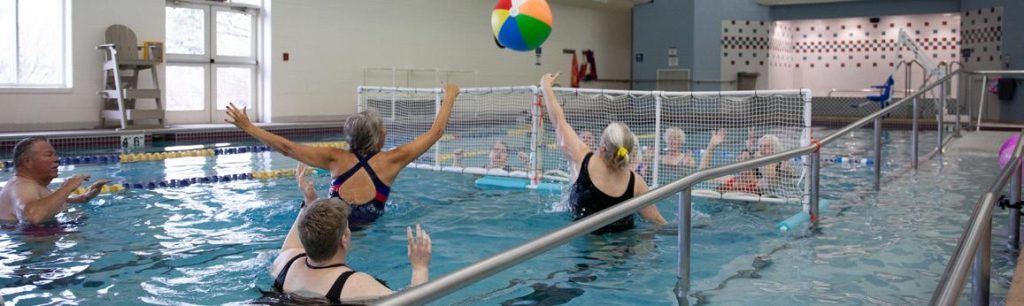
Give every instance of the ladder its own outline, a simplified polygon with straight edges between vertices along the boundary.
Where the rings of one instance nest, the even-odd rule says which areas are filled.
[[[154,59],[140,59],[136,37],[133,31],[124,25],[112,25],[106,29],[106,44],[101,45],[97,48],[105,51],[106,60],[103,65],[104,80],[102,90],[98,92],[103,101],[103,107],[100,114],[100,126],[106,126],[106,120],[118,120],[120,124],[120,129],[162,128],[164,124],[164,109],[161,98],[161,91]],[[139,88],[140,71],[149,70],[151,74],[152,88]],[[155,109],[136,109],[137,103],[139,99],[152,99],[155,103]],[[142,120],[154,120],[158,123],[154,125],[142,125],[138,122]]]

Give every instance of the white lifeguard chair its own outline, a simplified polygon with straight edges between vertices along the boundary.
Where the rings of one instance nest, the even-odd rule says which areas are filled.
[[[155,56],[145,59],[140,58],[139,53],[140,47],[133,31],[125,25],[111,25],[105,32],[106,43],[97,47],[105,52],[106,60],[103,65],[104,75],[103,89],[99,93],[103,101],[100,117],[101,126],[106,126],[106,120],[120,120],[120,129],[159,128],[164,127],[164,109],[161,99],[161,91],[157,73]],[[153,84],[151,88],[139,88],[139,73],[145,70],[150,70]],[[136,102],[140,99],[151,99],[155,101],[156,109],[136,109]],[[142,125],[138,122],[142,120],[154,120],[158,123],[154,125]],[[163,52],[151,52],[147,54],[158,54]]]

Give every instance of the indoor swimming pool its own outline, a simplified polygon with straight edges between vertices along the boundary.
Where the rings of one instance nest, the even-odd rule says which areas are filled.
[[[21,305],[53,304],[162,305],[279,302],[282,297],[270,293],[272,278],[267,269],[295,217],[301,197],[293,178],[249,179],[244,173],[295,168],[295,161],[274,152],[237,152],[209,157],[183,157],[150,162],[85,164],[62,166],[61,178],[83,173],[117,182],[168,182],[194,178],[231,178],[149,189],[140,187],[101,196],[86,205],[71,205],[55,225],[43,228],[6,227],[0,234],[0,293],[5,301]],[[722,305],[859,304],[921,305],[928,301],[978,196],[992,182],[998,169],[996,156],[950,155],[923,161],[915,174],[909,166],[910,134],[906,131],[890,131],[885,139],[882,192],[871,191],[871,168],[863,165],[826,163],[822,170],[822,197],[831,201],[817,234],[799,230],[780,233],[774,225],[801,209],[795,205],[733,202],[695,198],[690,303]],[[404,288],[410,279],[404,227],[422,223],[434,242],[430,275],[435,278],[566,225],[572,220],[559,194],[517,190],[486,190],[475,187],[473,175],[406,169],[395,183],[387,213],[368,229],[355,231],[348,265],[386,280],[393,289]],[[660,229],[645,223],[625,233],[582,237],[437,301],[435,305],[648,305],[675,304],[677,246],[674,201],[666,198],[657,205],[670,224]],[[869,157],[871,131],[863,129],[822,150],[824,156]],[[1012,273],[1012,261],[997,234],[993,252],[993,295],[1002,298]],[[923,132],[922,155],[935,146],[935,132]],[[1005,211],[996,211],[993,233],[1004,233]],[[315,182],[325,194],[330,177],[316,173]],[[96,155],[118,153],[107,151],[61,153]],[[159,143],[148,150],[182,149]],[[9,179],[12,172],[0,172],[0,182]],[[220,144],[222,148],[253,144]],[[815,130],[816,135],[827,135],[830,130]],[[185,149],[216,148],[213,144]]]

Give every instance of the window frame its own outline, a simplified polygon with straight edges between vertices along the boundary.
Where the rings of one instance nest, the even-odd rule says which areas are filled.
[[[14,0],[15,32],[14,31],[15,41],[15,83],[0,83],[0,93],[71,93],[74,88],[73,75],[74,75],[72,51],[73,45],[72,20],[72,6],[71,0],[61,0],[62,18],[63,23],[61,40],[63,44],[61,51],[62,83],[44,84],[24,84],[16,82],[20,73],[20,54],[18,26],[18,20],[20,19],[18,7],[19,2],[24,0]]]

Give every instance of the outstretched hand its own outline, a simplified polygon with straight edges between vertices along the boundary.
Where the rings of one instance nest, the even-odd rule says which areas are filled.
[[[559,77],[560,73],[548,73],[543,75],[540,81],[540,85],[542,86],[542,89],[548,89],[552,88],[554,81]]]
[[[317,194],[312,182],[306,181],[305,176],[305,172],[307,168],[305,164],[300,162],[297,166],[295,175],[297,180],[299,189],[303,192],[304,200],[307,205],[311,204],[314,201],[318,198]]]
[[[444,100],[450,102],[454,102],[455,98],[460,94],[460,88],[455,83],[445,82],[443,85],[445,96]]]
[[[726,131],[724,128],[720,128],[717,132],[712,132],[709,144],[711,146],[717,146],[724,142],[726,137]]]
[[[417,233],[414,236],[412,227],[407,227],[408,251],[408,256],[411,264],[414,269],[426,269],[429,265],[431,258],[431,242],[430,237],[427,232],[423,230],[419,224],[417,224],[415,232]]]
[[[88,201],[89,200],[96,197],[102,190],[102,187],[110,181],[106,179],[101,179],[94,183],[89,187],[87,192],[82,196],[84,200]]]
[[[227,115],[231,118],[224,121],[234,125],[239,128],[244,129],[253,125],[252,124],[246,113],[247,107],[240,109],[232,103],[227,106]]]

